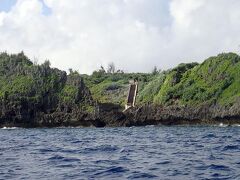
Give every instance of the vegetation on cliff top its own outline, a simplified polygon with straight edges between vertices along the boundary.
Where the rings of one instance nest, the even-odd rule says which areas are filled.
[[[94,98],[95,99],[101,102],[111,102],[124,104],[128,93],[128,79],[138,79],[139,83],[139,88],[137,100],[137,104],[151,103],[165,105],[198,105],[204,103],[214,104],[217,103],[223,105],[232,105],[240,95],[240,58],[237,54],[231,53],[224,53],[207,59],[202,64],[195,63],[181,64],[175,68],[167,71],[154,71],[151,73],[107,73],[102,67],[100,70],[96,71],[90,76],[83,76],[86,82],[91,91]]]
[[[170,77],[174,70],[166,77],[171,80],[165,84],[169,87],[161,94],[162,100],[161,97],[159,103],[166,104],[195,104],[208,103],[212,104],[217,103],[224,105],[227,105],[235,102],[235,101],[240,95],[240,58],[237,54],[231,53],[220,54],[215,57],[211,57],[206,60],[201,64],[193,67],[185,72],[176,75],[180,78],[178,82],[173,82],[174,78],[177,76]]]
[[[119,104],[123,106],[124,106],[128,94],[129,84],[129,80],[136,79],[139,81],[139,91],[141,91],[145,86],[146,85],[153,80],[154,76],[152,74],[148,73],[124,73],[120,71],[114,73],[110,72],[112,73],[106,71],[101,68],[101,69],[94,71],[92,75],[91,76],[85,75],[83,75],[84,79],[84,81],[89,88],[91,92],[93,99],[97,100],[98,102],[105,103],[112,103]]]
[[[163,105],[196,105],[204,103],[228,105],[233,104],[240,95],[240,58],[237,54],[231,53],[224,53],[214,57],[209,58],[200,64],[195,63],[181,64],[175,68],[167,71],[158,71],[155,67],[152,73],[125,73],[119,70],[115,70],[113,63],[110,69],[106,70],[102,67],[98,70],[94,71],[92,75],[81,75],[71,70],[69,75],[55,68],[50,68],[50,63],[47,61],[40,65],[35,65],[22,53],[14,55],[9,55],[3,52],[0,56],[0,99],[5,102],[19,103],[23,100],[45,112],[50,112],[56,110],[56,108],[69,109],[65,107],[75,106],[80,107],[88,111],[94,109],[87,104],[93,103],[92,98],[97,101],[103,103],[112,103],[124,105],[128,92],[129,84],[129,80],[133,79],[137,79],[139,83],[139,87],[137,101],[138,104],[151,103]]]
[[[12,55],[5,53],[0,53],[0,100],[2,103],[2,112],[0,112],[0,116],[9,113],[15,115],[19,114],[19,115],[23,114],[22,111],[40,112],[49,113],[56,111],[58,109],[61,111],[70,111],[75,106],[83,108],[89,104],[91,104],[91,98],[90,93],[88,89],[84,84],[82,79],[79,74],[71,73],[68,75],[63,71],[50,67],[50,62],[46,61],[40,65],[36,65],[31,62],[23,53]]]

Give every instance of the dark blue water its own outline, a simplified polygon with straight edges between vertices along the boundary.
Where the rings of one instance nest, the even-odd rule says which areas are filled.
[[[240,179],[240,127],[220,127],[174,126],[172,127],[144,127],[122,128],[104,128],[100,129],[90,128],[36,129],[16,129],[12,130],[0,129],[0,179],[136,179],[134,178],[144,179]]]

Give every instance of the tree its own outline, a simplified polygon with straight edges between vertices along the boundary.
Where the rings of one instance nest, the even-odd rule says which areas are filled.
[[[152,75],[156,75],[162,73],[162,70],[157,68],[157,66],[154,66],[152,70]]]
[[[95,78],[99,78],[103,77],[106,72],[103,66],[101,65],[100,69],[93,71],[92,76],[97,77]]]
[[[99,72],[100,71],[104,73],[106,73],[106,72],[103,66],[101,65]]]
[[[153,75],[155,75],[159,73],[157,67],[158,66],[154,66],[152,72]]]
[[[69,74],[73,74],[73,69],[71,68],[69,68]]]
[[[50,67],[51,65],[50,61],[49,60],[45,60],[45,63],[44,61],[43,66]]]
[[[71,67],[69,70],[69,75],[71,76],[78,75],[76,76],[80,75],[78,71],[77,70],[73,70]]]
[[[108,64],[107,73],[111,73],[114,74],[115,72],[115,68],[116,70],[115,66],[116,65],[112,62]]]
[[[33,63],[34,65],[38,65],[38,58],[36,57],[33,58]]]

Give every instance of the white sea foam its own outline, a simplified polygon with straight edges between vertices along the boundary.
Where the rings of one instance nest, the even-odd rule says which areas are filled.
[[[155,125],[147,125],[144,127],[155,127]]]
[[[240,127],[240,124],[235,124],[232,126],[236,127]]]
[[[4,128],[0,128],[2,129],[9,130],[13,130],[18,128],[16,127],[2,127]]]
[[[227,127],[229,125],[221,123],[218,125],[221,127]]]

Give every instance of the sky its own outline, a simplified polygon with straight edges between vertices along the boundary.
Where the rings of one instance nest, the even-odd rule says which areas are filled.
[[[124,70],[126,72],[150,72],[155,65],[160,69],[164,69],[172,68],[180,63],[186,62],[201,62],[208,57],[216,55],[223,52],[234,52],[239,53],[240,49],[240,38],[239,34],[240,30],[240,0],[0,0],[0,52],[17,53],[23,51],[31,59],[40,63],[44,62],[46,59],[50,60],[52,66],[64,70],[71,68],[81,73],[90,73],[102,66],[106,67],[110,62],[114,62],[116,68]]]

